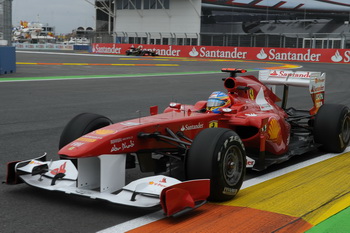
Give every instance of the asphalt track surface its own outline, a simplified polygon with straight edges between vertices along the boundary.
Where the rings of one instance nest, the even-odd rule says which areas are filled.
[[[6,165],[8,161],[22,160],[36,157],[46,152],[55,160],[60,134],[65,124],[74,116],[83,112],[92,112],[104,115],[116,122],[139,117],[139,110],[142,115],[147,115],[149,106],[158,105],[161,109],[166,107],[170,102],[193,103],[198,100],[206,99],[212,91],[223,90],[222,80],[228,75],[219,71],[224,67],[248,69],[252,74],[257,75],[256,70],[275,67],[286,68],[295,68],[302,65],[301,70],[320,71],[327,73],[326,102],[350,105],[349,81],[350,71],[347,64],[285,63],[264,63],[252,61],[245,61],[210,59],[199,59],[105,56],[82,54],[17,52],[17,73],[0,76],[0,135],[1,139],[0,162],[0,179],[5,181]],[[24,185],[10,186],[2,184],[0,191],[0,232],[96,232],[160,210],[158,208],[148,209],[134,209],[91,199],[40,190]],[[311,101],[307,90],[291,89],[289,101],[290,105],[300,108],[310,107]],[[264,172],[258,173],[248,172],[247,179],[287,168],[319,155],[319,152],[295,158],[288,162],[271,168]],[[143,176],[136,168],[127,173],[127,181]],[[180,223],[175,219],[171,224],[173,232],[188,232],[188,228],[175,229]],[[225,210],[220,210],[217,214],[225,214]],[[212,207],[207,205],[208,214]],[[169,227],[169,225],[159,225],[158,227]],[[191,229],[196,230],[196,226],[191,225]],[[222,228],[217,224],[217,231]],[[244,206],[244,198],[240,204]],[[152,232],[159,231],[147,229]]]

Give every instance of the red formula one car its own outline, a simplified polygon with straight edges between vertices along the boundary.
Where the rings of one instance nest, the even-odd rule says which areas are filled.
[[[172,103],[163,112],[158,114],[158,106],[150,107],[150,116],[114,123],[106,117],[97,114],[85,113],[78,115],[69,122],[62,133],[59,144],[60,161],[46,161],[44,157],[26,161],[9,162],[7,183],[17,183],[21,181],[35,187],[105,200],[120,204],[139,207],[151,207],[161,204],[167,216],[180,214],[203,204],[208,199],[214,201],[224,201],[232,199],[237,193],[242,185],[246,168],[261,170],[275,163],[280,163],[295,155],[299,155],[317,148],[331,152],[342,152],[348,145],[350,138],[350,116],[348,107],[341,105],[324,103],[325,75],[319,72],[272,70],[260,71],[259,78],[249,75],[236,76],[247,71],[239,69],[221,69],[231,75],[223,81],[228,93],[214,92],[207,101],[199,101],[192,105]],[[286,108],[288,90],[289,86],[308,87],[313,103],[311,110],[299,110],[292,108]],[[125,184],[126,169],[133,168],[138,164],[142,172],[153,172],[155,176],[148,177]],[[281,100],[274,92],[276,84],[284,87],[281,107],[275,103]]]

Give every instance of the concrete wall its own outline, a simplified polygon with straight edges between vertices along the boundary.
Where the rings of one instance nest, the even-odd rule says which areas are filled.
[[[146,33],[151,33],[153,39],[160,36],[159,33],[167,34],[174,33],[187,33],[190,38],[192,34],[200,34],[200,26],[201,0],[170,0],[170,9],[160,9],[138,10],[116,10],[116,19],[115,30],[117,33],[122,32],[127,32],[129,36],[135,35],[135,31],[139,34]]]

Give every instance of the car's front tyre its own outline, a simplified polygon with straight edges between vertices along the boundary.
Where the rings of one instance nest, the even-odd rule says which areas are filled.
[[[109,125],[114,123],[110,120],[110,119],[104,116],[98,114],[90,113],[81,113],[69,121],[62,132],[59,143],[59,149],[60,149],[71,142],[80,137],[86,134],[98,129]]]
[[[230,200],[237,194],[242,185],[245,174],[246,164],[246,156],[243,144],[239,136],[232,130],[221,128],[209,128],[200,132],[196,137],[189,151],[186,161],[186,171],[187,179],[210,179],[211,183],[210,194],[209,200],[218,202]]]

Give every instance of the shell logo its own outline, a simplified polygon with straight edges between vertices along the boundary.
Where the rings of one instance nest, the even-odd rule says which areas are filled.
[[[271,119],[269,122],[268,128],[267,131],[269,137],[269,141],[270,140],[280,145],[282,141],[281,132],[281,127],[279,123],[276,119]]]
[[[95,134],[100,135],[106,135],[115,133],[115,131],[114,130],[102,129],[98,129],[100,130],[97,130],[96,129]]]

